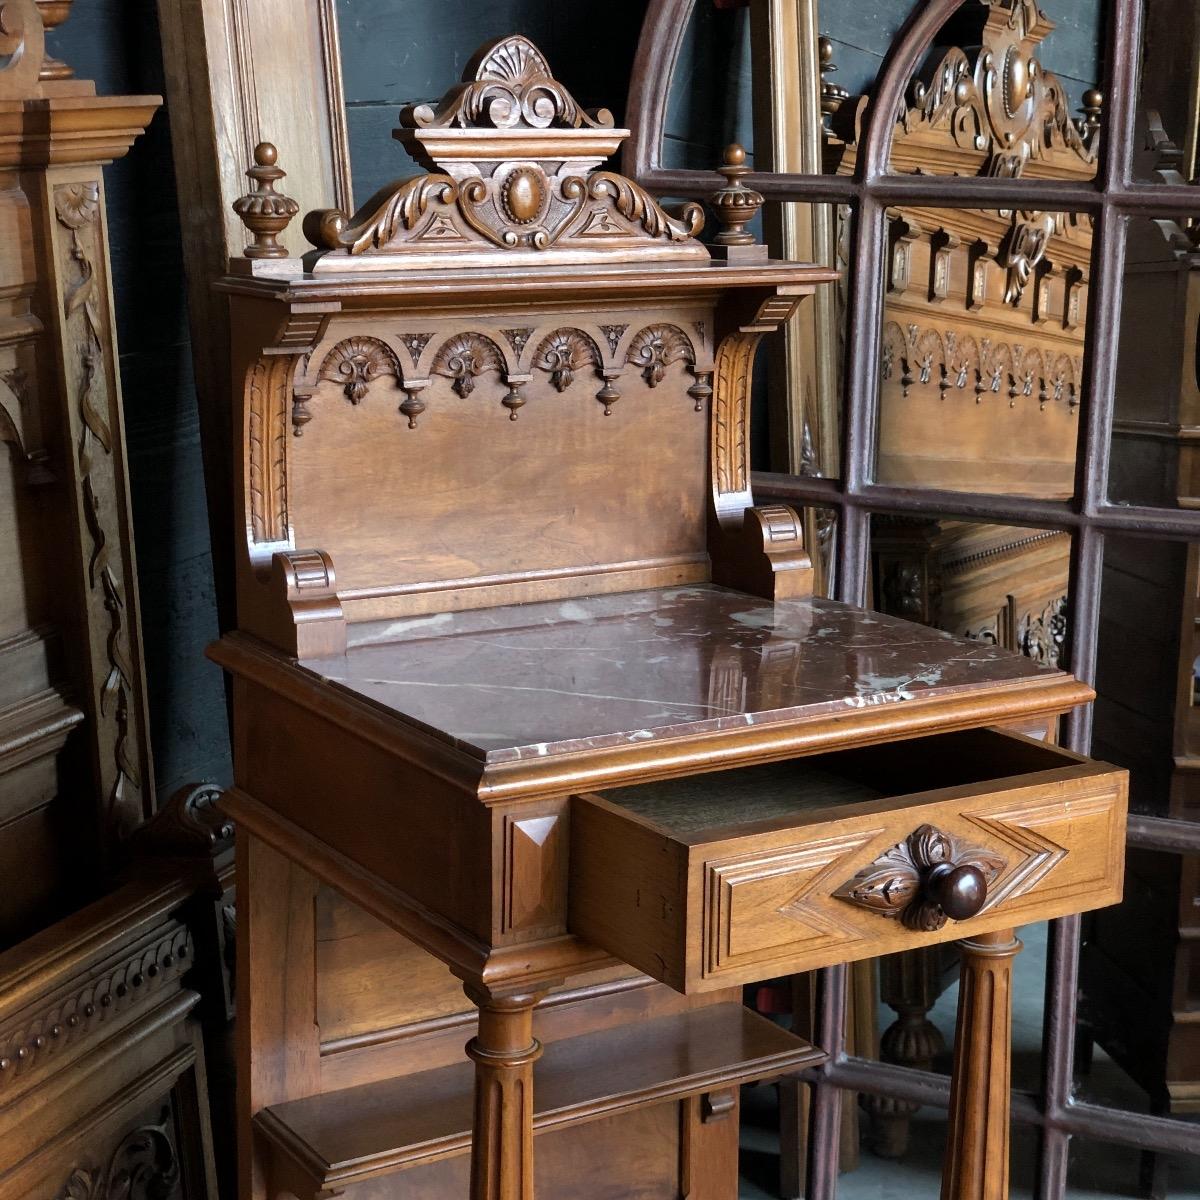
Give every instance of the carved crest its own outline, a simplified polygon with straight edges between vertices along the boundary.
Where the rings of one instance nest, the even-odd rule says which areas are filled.
[[[435,106],[423,104],[405,108],[396,137],[429,173],[402,181],[352,219],[338,210],[310,214],[304,229],[314,244],[336,253],[317,260],[316,272],[349,270],[345,258],[378,257],[377,267],[422,265],[445,251],[496,250],[522,255],[554,249],[553,262],[564,262],[626,257],[636,247],[644,258],[650,241],[661,258],[704,258],[708,253],[694,238],[703,225],[703,210],[693,203],[672,215],[636,183],[614,173],[593,171],[617,150],[629,131],[614,129],[612,115],[603,110],[587,114],[553,77],[543,55],[525,37],[513,36],[487,45],[470,62],[462,80]]]

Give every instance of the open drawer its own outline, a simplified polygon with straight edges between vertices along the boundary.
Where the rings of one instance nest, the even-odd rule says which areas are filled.
[[[1020,735],[984,728],[580,795],[571,801],[570,930],[681,992],[697,992],[920,946],[1102,906],[1120,899],[1128,773]]]

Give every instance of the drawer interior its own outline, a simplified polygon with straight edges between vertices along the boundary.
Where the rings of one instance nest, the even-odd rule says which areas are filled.
[[[984,729],[957,732],[607,790],[599,794],[636,820],[682,842],[718,839],[737,834],[745,828],[832,818],[859,805],[931,791],[1005,781],[1040,772],[1079,767],[1087,761],[1060,748],[1016,734]]]

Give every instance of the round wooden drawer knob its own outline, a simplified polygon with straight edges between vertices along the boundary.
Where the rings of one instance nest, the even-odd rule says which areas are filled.
[[[971,864],[956,866],[949,864],[939,864],[930,871],[926,884],[925,891],[929,899],[937,904],[948,918],[955,921],[962,921],[975,916],[981,911],[987,901],[987,881],[983,871]]]

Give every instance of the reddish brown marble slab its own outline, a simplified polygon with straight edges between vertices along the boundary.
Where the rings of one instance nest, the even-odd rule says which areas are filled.
[[[799,719],[1064,676],[1023,656],[887,616],[822,599],[770,603],[726,589],[701,585],[453,613],[355,626],[346,656],[301,662],[313,674],[369,699],[487,762],[500,762]]]

